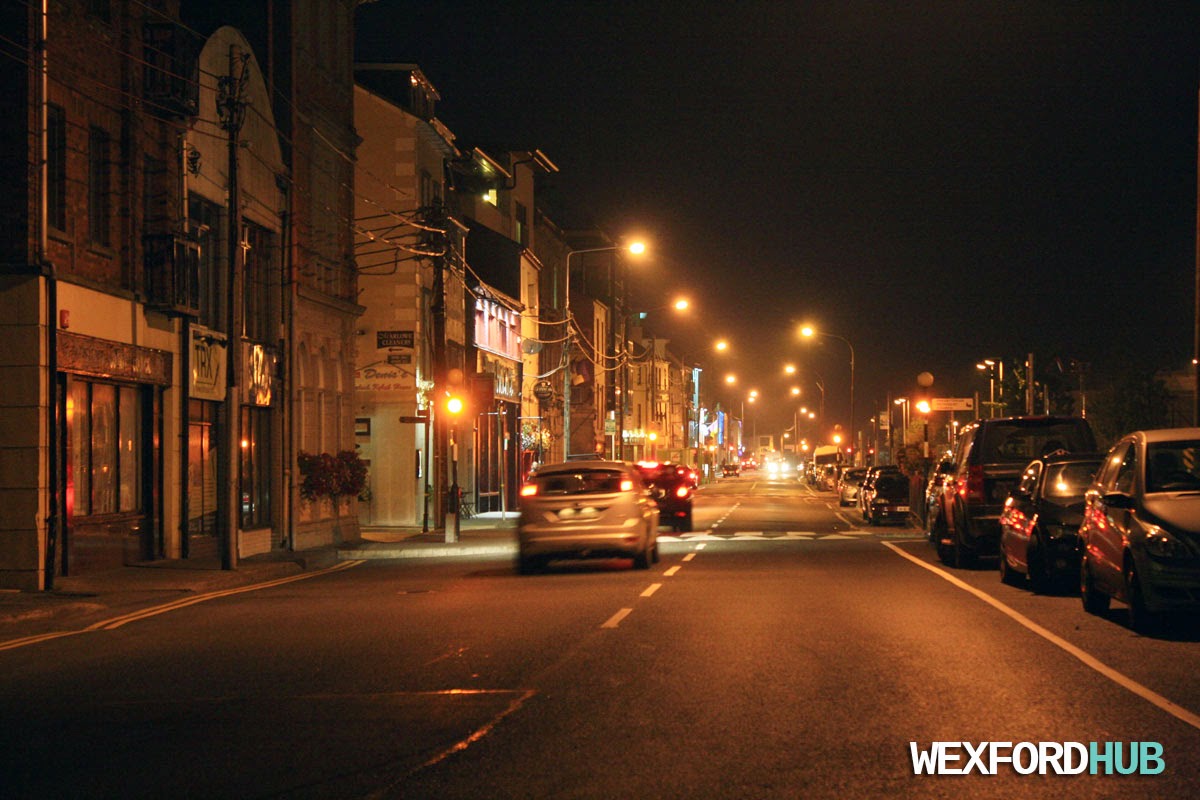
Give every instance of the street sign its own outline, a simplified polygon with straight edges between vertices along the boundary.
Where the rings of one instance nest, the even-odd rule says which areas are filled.
[[[428,422],[429,418],[426,416],[402,416],[398,419],[402,423],[423,423]]]
[[[932,411],[974,411],[974,402],[973,398],[932,398],[930,401],[930,407]]]

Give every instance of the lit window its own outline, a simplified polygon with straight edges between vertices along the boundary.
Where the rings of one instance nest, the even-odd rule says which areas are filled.
[[[486,191],[482,197],[483,201],[491,205],[496,206],[498,205],[498,199],[497,190],[493,188]]]

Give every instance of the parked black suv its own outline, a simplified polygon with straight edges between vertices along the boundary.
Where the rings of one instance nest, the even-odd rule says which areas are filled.
[[[1000,531],[999,519],[1008,493],[1018,485],[1024,466],[1041,456],[1057,452],[1088,453],[1096,451],[1096,441],[1087,420],[1077,417],[1041,416],[981,419],[969,424],[961,431],[950,460],[939,468],[947,472],[947,487],[938,495],[936,507],[930,509],[932,538],[942,562],[956,566],[971,566],[979,556],[993,557],[999,553]]]

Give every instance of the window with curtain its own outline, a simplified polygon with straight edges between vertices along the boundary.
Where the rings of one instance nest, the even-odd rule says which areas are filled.
[[[70,451],[69,497],[73,517],[121,513],[134,513],[143,510],[143,463],[144,423],[142,417],[141,390],[135,387],[70,378],[68,388],[68,439]]]

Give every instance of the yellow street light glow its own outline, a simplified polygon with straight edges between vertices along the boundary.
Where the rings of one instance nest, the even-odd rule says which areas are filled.
[[[842,437],[838,434],[834,434],[833,439],[832,439],[834,444],[840,444],[842,440]]]
[[[794,364],[786,364],[784,367],[784,371],[786,375],[791,375],[795,374],[797,369]]]
[[[635,241],[630,244],[628,248],[629,252],[635,255],[640,255],[644,253],[646,249],[645,243],[640,241]]]
[[[794,396],[798,396],[802,393],[800,387],[791,387],[791,394]]]
[[[686,311],[689,307],[689,300],[682,298],[677,300],[674,304],[674,308],[679,311]]]
[[[759,394],[758,390],[754,389],[749,392],[750,397],[753,398],[757,398]]]
[[[926,400],[920,400],[916,405],[917,410],[922,414],[926,414],[930,413],[931,409],[930,403]]]
[[[813,337],[816,333],[815,329],[810,326],[806,325],[802,327],[800,332],[802,336],[807,337]]]
[[[451,396],[447,402],[447,410],[452,414],[457,414],[461,413],[464,407],[464,404],[462,399],[456,396]]]
[[[725,376],[725,382],[729,385],[734,385],[737,381],[736,375],[730,373]]]
[[[727,350],[729,346],[728,342],[723,339],[715,342],[714,349],[719,352],[723,352]]]

